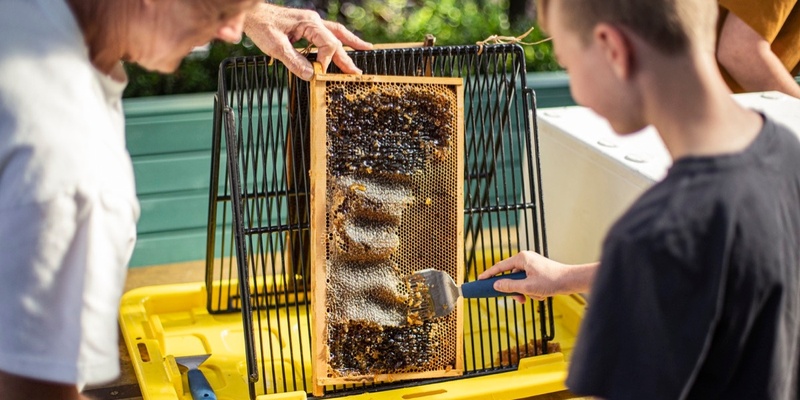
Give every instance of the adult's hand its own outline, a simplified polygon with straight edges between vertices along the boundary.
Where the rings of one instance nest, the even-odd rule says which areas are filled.
[[[538,300],[542,300],[553,295],[583,292],[588,292],[594,278],[595,273],[599,263],[576,265],[563,264],[552,260],[531,251],[522,251],[511,257],[499,262],[479,275],[478,279],[486,279],[507,271],[525,271],[527,277],[521,280],[501,279],[494,283],[494,290],[506,293],[520,293],[512,297],[519,302],[524,303],[528,297]]]
[[[261,3],[247,15],[244,26],[245,32],[262,51],[284,63],[291,72],[305,80],[309,80],[313,75],[313,68],[306,58],[293,47],[293,43],[304,38],[317,47],[317,60],[326,69],[332,60],[344,73],[360,74],[361,70],[357,68],[343,48],[343,44],[357,50],[367,50],[372,48],[372,44],[364,41],[337,22],[324,20],[315,12],[311,10],[297,9],[278,6],[267,3]]]

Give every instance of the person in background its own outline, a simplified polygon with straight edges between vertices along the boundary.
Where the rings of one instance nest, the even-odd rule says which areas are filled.
[[[136,63],[147,69],[167,73],[174,71],[193,48],[214,39],[237,42],[245,27],[262,49],[288,64],[294,73],[308,80],[310,68],[291,47],[291,42],[304,37],[319,47],[319,58],[326,66],[332,61],[346,72],[360,73],[341,47],[343,43],[358,49],[370,46],[339,25],[326,22],[310,11],[284,9],[255,0],[5,0],[0,3],[0,258],[0,400],[82,399],[81,387],[115,379],[119,373],[117,316],[120,299],[135,238],[139,209],[130,157],[125,147],[124,126],[121,97],[127,78],[120,60]]]
[[[552,36],[556,56],[569,73],[573,99],[605,117],[618,134],[627,135],[653,125],[674,161],[665,178],[643,193],[611,228],[605,239],[599,264],[564,265],[527,251],[495,264],[479,276],[481,280],[505,271],[526,270],[526,280],[501,279],[494,284],[496,290],[539,298],[556,293],[590,290],[589,302],[570,362],[566,386],[576,394],[613,399],[797,399],[800,364],[800,159],[798,135],[764,115],[741,106],[734,100],[717,67],[714,53],[717,9],[715,0],[539,0],[541,24]]]
[[[776,90],[800,98],[800,87],[794,77],[800,72],[800,4],[795,0],[720,0],[719,35],[717,49],[717,59],[725,79],[731,89],[735,92],[751,92]]]

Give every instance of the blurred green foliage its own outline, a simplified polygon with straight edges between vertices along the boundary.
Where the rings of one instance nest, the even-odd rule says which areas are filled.
[[[125,98],[187,93],[210,92],[217,91],[217,75],[220,62],[228,57],[263,54],[252,43],[249,39],[245,38],[240,44],[232,44],[216,41],[209,44],[207,51],[195,52],[185,59],[177,71],[172,74],[164,74],[147,71],[137,65],[129,63],[124,64],[129,78],[129,83],[123,94]]]
[[[509,17],[509,0],[359,0],[297,1],[288,0],[280,3],[295,7],[314,8],[326,19],[337,20],[364,39],[373,43],[419,42],[429,33],[436,37],[436,45],[455,45],[472,44],[486,39],[493,35],[518,37],[535,25],[533,19],[526,15],[513,15],[513,23]],[[179,69],[174,74],[168,75],[148,72],[133,64],[126,64],[130,82],[123,96],[132,97],[215,91],[217,87],[217,73],[220,62],[227,57],[262,54],[246,37],[240,44],[231,44],[212,42],[206,52],[197,52],[186,58]],[[528,71],[550,71],[560,69],[553,56],[551,42],[524,46]],[[538,27],[522,41],[529,43],[538,42],[545,37]],[[518,4],[534,0],[516,0]]]

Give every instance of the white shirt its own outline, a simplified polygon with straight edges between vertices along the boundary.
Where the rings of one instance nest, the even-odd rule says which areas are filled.
[[[125,147],[124,122],[121,106],[121,94],[127,82],[117,82],[99,72],[91,65],[82,35],[70,10],[63,0],[2,0],[0,4],[0,371],[43,380],[79,385],[99,383],[113,379],[119,375],[117,324],[118,307],[135,238],[135,226],[139,212],[130,157]]]

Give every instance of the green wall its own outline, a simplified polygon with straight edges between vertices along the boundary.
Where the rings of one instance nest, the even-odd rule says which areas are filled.
[[[142,211],[138,226],[138,239],[130,265],[134,267],[205,259],[206,231],[209,190],[213,109],[213,93],[194,94],[126,99],[123,104],[126,117],[127,144],[133,160],[137,189]],[[538,108],[575,105],[569,92],[567,75],[561,71],[528,74],[528,86],[536,89]]]
[[[123,102],[126,118],[127,144],[133,160],[137,191],[142,210],[138,226],[138,239],[130,266],[138,266],[204,259],[208,198],[209,192],[213,104],[213,94],[196,94],[128,99]]]

